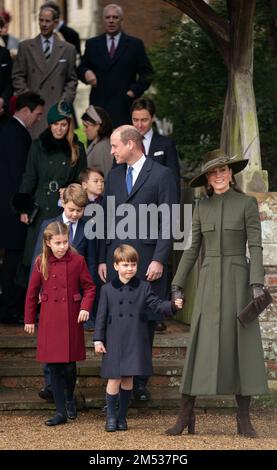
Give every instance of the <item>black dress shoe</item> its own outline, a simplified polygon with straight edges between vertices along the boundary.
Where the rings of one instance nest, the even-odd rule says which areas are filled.
[[[77,412],[76,407],[75,400],[71,401],[66,401],[66,409],[67,417],[72,420],[77,418]]]
[[[125,431],[128,430],[128,425],[126,419],[122,420],[118,420],[117,425],[117,430],[121,431]]]
[[[156,322],[155,329],[155,331],[157,331],[161,332],[166,330],[167,328],[166,324],[164,322],[160,321],[161,322]]]
[[[64,424],[67,422],[67,419],[65,415],[60,413],[57,413],[54,417],[50,419],[45,422],[45,425],[50,426],[54,426]]]
[[[38,392],[38,396],[42,399],[43,399],[50,403],[54,403],[54,399],[53,392],[50,390],[43,388]]]
[[[141,401],[148,401],[150,398],[150,392],[145,388],[141,388],[137,390],[134,390],[133,394],[135,399]]]
[[[115,432],[117,429],[117,420],[114,418],[108,418],[106,421],[105,430],[108,432]]]

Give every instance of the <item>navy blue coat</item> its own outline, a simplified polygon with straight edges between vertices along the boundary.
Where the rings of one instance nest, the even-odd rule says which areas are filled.
[[[0,246],[7,249],[12,249],[21,250],[24,248],[27,226],[20,222],[19,215],[13,210],[11,202],[14,195],[18,192],[26,164],[28,154],[31,144],[31,138],[29,133],[25,127],[15,118],[10,118],[1,131],[0,136],[0,173],[1,177],[0,190],[0,209],[2,221],[0,233]]]
[[[149,282],[142,281],[135,277],[131,279],[129,283],[123,284],[117,276],[112,282],[105,285],[101,288],[100,299],[97,312],[95,329],[93,341],[102,341],[106,347],[107,353],[103,355],[102,361],[101,376],[105,378],[119,378],[123,376],[145,375],[149,376],[153,374],[151,347],[147,323],[148,317],[146,307],[150,307],[153,312],[159,317],[162,315],[172,316],[171,301],[162,301],[153,292]]]
[[[136,214],[136,225],[137,231],[134,237],[125,239],[118,238],[116,232],[113,240],[107,233],[107,239],[100,241],[99,258],[99,263],[107,263],[108,280],[113,279],[116,273],[113,267],[113,253],[116,247],[123,243],[129,244],[135,248],[138,252],[140,257],[138,265],[138,277],[143,280],[146,280],[145,274],[151,261],[158,261],[163,264],[164,268],[163,276],[158,280],[151,282],[151,286],[156,295],[165,299],[167,292],[167,266],[168,258],[172,248],[172,238],[164,238],[162,235],[162,226],[166,223],[160,217],[157,224],[158,234],[157,238],[151,238],[148,230],[144,239],[140,236],[139,227],[141,228],[141,222],[139,216],[139,208],[142,203],[148,205],[152,203],[158,206],[162,204],[171,205],[178,202],[177,198],[176,183],[172,171],[168,168],[155,162],[151,159],[147,158],[141,170],[133,188],[129,196],[126,187],[126,165],[119,165],[110,171],[107,178],[103,205],[105,212],[107,209],[107,196],[115,196],[115,211],[119,205],[127,203],[134,207]],[[122,216],[117,215],[115,218],[115,225],[125,218],[126,214]],[[111,214],[108,221],[112,221]],[[151,314],[149,314],[149,319],[152,319]]]
[[[80,255],[84,256],[91,276],[93,280],[97,278],[97,269],[96,246],[96,241],[87,239],[84,232],[86,221],[87,223],[87,218],[83,217],[84,218],[79,219],[75,235],[73,241],[73,247],[77,250]],[[42,222],[39,232],[34,251],[32,260],[32,264],[31,273],[32,273],[35,261],[37,257],[42,251],[42,246],[43,234],[44,230],[51,222],[58,221],[63,221],[62,214],[58,215],[60,216],[51,219],[47,219]]]
[[[143,42],[139,39],[122,33],[116,50],[113,59],[110,58],[106,41],[106,33],[90,39],[86,42],[85,52],[81,59],[81,63],[78,69],[78,73],[79,79],[86,83],[84,75],[87,70],[92,70],[95,74],[97,78],[97,87],[91,89],[90,98],[90,104],[102,107],[107,111],[111,118],[114,127],[131,122],[130,113],[130,107],[133,100],[125,94],[128,90],[132,90],[136,98],[140,97],[146,89],[150,86],[153,70],[149,60],[146,54]]]
[[[151,158],[155,161],[171,169],[174,175],[176,181],[178,194],[178,199],[180,199],[180,168],[177,150],[174,141],[170,138],[166,136],[161,135],[154,131],[151,141],[147,157]]]

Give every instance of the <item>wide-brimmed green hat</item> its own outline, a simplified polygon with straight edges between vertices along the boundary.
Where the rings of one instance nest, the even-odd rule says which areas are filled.
[[[217,167],[228,165],[228,167],[232,169],[233,174],[239,173],[241,171],[247,166],[249,159],[239,159],[236,155],[231,157],[226,154],[224,150],[220,149],[216,149],[209,152],[204,155],[200,174],[192,179],[189,183],[191,187],[197,187],[204,186],[207,181],[205,174],[210,171]]]
[[[48,112],[47,119],[49,125],[61,120],[65,119],[69,119],[71,118],[73,113],[73,109],[71,104],[64,101],[60,101],[51,107]]]

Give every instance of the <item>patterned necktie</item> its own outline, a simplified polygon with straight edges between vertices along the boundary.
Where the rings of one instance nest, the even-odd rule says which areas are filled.
[[[132,173],[133,171],[133,167],[129,166],[127,171],[126,178],[126,184],[128,195],[131,193],[133,185],[133,177]]]
[[[51,53],[50,48],[50,43],[49,39],[46,39],[44,42],[44,54],[46,61],[48,61],[50,57]]]
[[[69,223],[69,244],[71,245],[73,242],[73,225],[70,221]]]
[[[114,37],[112,35],[111,40],[111,44],[109,52],[110,58],[112,59],[115,53],[115,49],[116,50]]]

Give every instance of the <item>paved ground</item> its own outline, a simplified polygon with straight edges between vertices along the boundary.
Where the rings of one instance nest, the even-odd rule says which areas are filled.
[[[185,435],[174,437],[169,437],[164,434],[164,430],[174,423],[174,415],[156,414],[129,418],[129,431],[125,432],[108,433],[104,431],[104,415],[89,413],[79,413],[77,420],[51,429],[43,424],[50,415],[41,415],[37,416],[29,415],[1,415],[0,450],[7,450],[51,450],[128,450],[225,450],[229,449],[258,450],[277,450],[277,415],[272,412],[253,413],[253,423],[259,435],[257,439],[242,438],[236,434],[235,415],[202,414],[196,415],[196,435]]]

